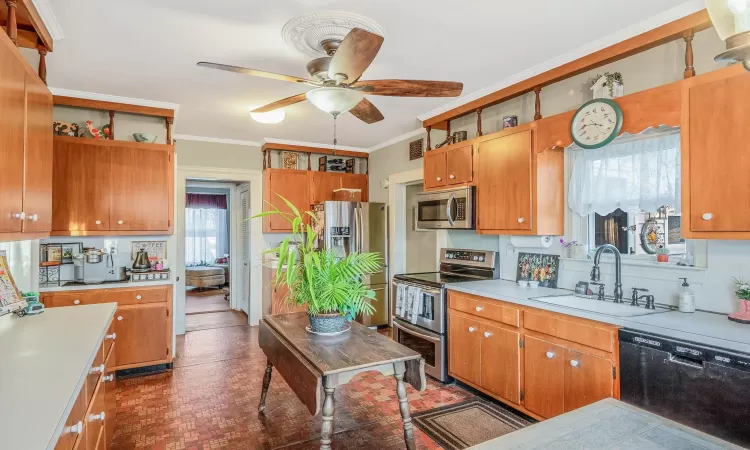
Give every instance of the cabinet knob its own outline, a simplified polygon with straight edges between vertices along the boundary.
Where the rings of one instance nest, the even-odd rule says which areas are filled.
[[[451,179],[455,179],[455,176],[454,175],[450,175],[449,178]]]
[[[80,300],[79,299],[75,299],[73,302],[74,305],[76,305],[80,304]]]
[[[484,337],[488,338],[492,336],[494,334],[490,332],[484,332]]]
[[[481,312],[484,308],[485,307],[478,306],[474,309],[478,312]]]
[[[35,222],[38,220],[38,215],[36,214],[32,214],[34,215],[29,215],[26,217],[27,219],[32,221]]]
[[[522,217],[521,217],[517,219],[518,221],[518,223],[523,223],[525,219]]]
[[[95,223],[97,225],[101,225],[102,222],[100,220],[96,220]]]
[[[22,212],[14,214],[14,217],[21,220],[25,219],[26,216],[24,212]]]
[[[468,331],[472,333],[477,330],[476,329],[475,327],[470,327],[469,326]]]
[[[99,414],[95,414],[89,415],[89,422],[97,421],[99,420],[104,421],[105,417],[105,412],[100,412]]]
[[[103,382],[109,382],[114,381],[114,374],[109,374],[111,375],[107,375],[102,378]]]
[[[712,219],[713,217],[712,213],[708,212],[703,214],[702,217],[703,220],[708,221]]]
[[[555,357],[555,353],[553,352],[546,352],[546,357],[550,359],[553,359]]]
[[[69,428],[70,433],[79,434],[82,432],[83,426],[82,422],[80,421],[78,421],[78,422],[70,427],[70,430]]]
[[[140,295],[136,295],[136,299],[139,300],[143,299],[142,298],[142,296]]]
[[[117,319],[118,321],[122,321],[123,319],[123,317],[122,316],[118,316]]]
[[[441,177],[437,177],[436,179],[437,181],[441,181],[443,179]]]
[[[103,373],[105,368],[104,364],[100,364],[102,365],[96,366],[91,368],[89,373],[93,374],[96,373]]]
[[[118,223],[120,225],[122,225],[124,222],[122,220],[118,220],[117,224]]]
[[[575,360],[571,360],[570,363],[571,366],[574,367],[578,367],[580,365],[579,361]]]
[[[111,340],[115,340],[116,338],[116,333],[112,333],[112,334],[105,335],[105,339]]]

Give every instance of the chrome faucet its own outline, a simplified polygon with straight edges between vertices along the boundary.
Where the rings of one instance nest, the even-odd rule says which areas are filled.
[[[614,292],[614,303],[623,303],[623,293],[621,273],[621,255],[618,249],[614,246],[610,244],[606,244],[599,247],[596,252],[594,258],[594,265],[591,271],[591,281],[596,282],[600,282],[600,272],[599,263],[601,255],[604,251],[609,250],[614,254],[615,258],[616,280]]]

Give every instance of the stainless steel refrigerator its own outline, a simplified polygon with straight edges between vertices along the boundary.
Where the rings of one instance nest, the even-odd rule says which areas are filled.
[[[389,325],[390,313],[390,304],[388,284],[387,250],[388,246],[387,233],[388,228],[387,219],[387,206],[383,203],[349,202],[339,201],[328,201],[314,206],[318,221],[322,226],[317,243],[318,248],[331,249],[345,256],[352,252],[376,252],[382,255],[384,263],[384,268],[382,272],[366,276],[364,281],[371,289],[375,291],[376,297],[372,303],[377,311],[371,316],[357,317],[357,321],[368,326],[380,326]]]

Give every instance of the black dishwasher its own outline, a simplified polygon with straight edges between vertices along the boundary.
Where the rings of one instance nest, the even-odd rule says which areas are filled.
[[[735,353],[690,342],[624,329],[619,330],[620,345],[621,400],[625,402],[741,446],[750,448],[750,355]]]

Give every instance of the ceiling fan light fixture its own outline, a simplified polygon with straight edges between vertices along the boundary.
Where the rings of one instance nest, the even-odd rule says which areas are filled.
[[[306,94],[307,99],[318,108],[323,111],[333,115],[337,115],[348,111],[362,101],[363,95],[357,91],[345,88],[333,87],[322,87],[308,91]]]
[[[251,118],[255,121],[260,123],[269,124],[276,124],[282,122],[285,118],[285,112],[283,108],[280,108],[269,112],[261,113],[252,112],[252,110],[258,108],[258,106],[249,106],[250,114]]]
[[[746,69],[750,71],[750,0],[706,0],[706,6],[715,30],[719,36],[726,44],[726,50],[715,57],[717,62],[741,62]]]

